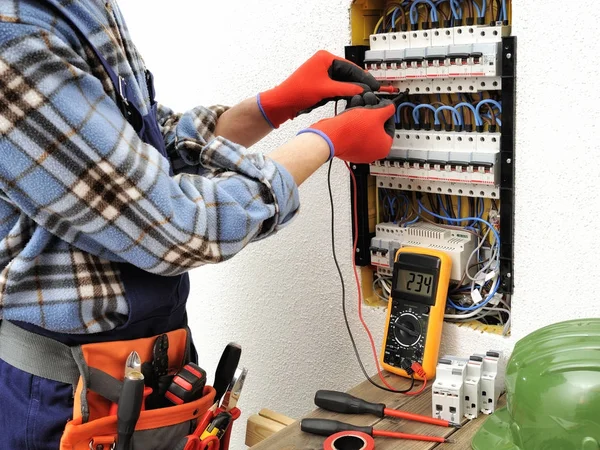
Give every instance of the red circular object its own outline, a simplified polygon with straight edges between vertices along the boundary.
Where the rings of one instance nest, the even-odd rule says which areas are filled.
[[[375,447],[374,439],[369,435],[361,432],[351,431],[345,431],[343,432],[339,432],[328,437],[324,443],[324,450],[373,450]]]

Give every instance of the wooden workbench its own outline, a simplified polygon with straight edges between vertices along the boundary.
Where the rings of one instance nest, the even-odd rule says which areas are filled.
[[[305,416],[312,418],[327,418],[363,426],[377,426],[375,428],[410,433],[449,437],[454,443],[444,444],[384,438],[380,437],[375,439],[376,450],[426,450],[435,448],[453,450],[471,449],[470,443],[473,436],[487,416],[481,416],[473,421],[463,420],[461,429],[440,427],[416,422],[385,418],[381,419],[370,415],[347,415],[329,412],[318,409]],[[353,395],[375,403],[385,403],[389,408],[405,410],[411,412],[430,416],[432,405],[430,384],[423,393],[417,396],[409,396],[391,393],[378,389],[366,381],[347,392]],[[322,450],[325,438],[304,433],[300,429],[300,422],[297,421],[251,448],[253,450]],[[400,389],[408,387],[408,380],[386,373],[385,374],[386,381],[395,388]]]

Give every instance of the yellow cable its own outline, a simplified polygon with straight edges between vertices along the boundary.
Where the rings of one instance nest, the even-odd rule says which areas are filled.
[[[377,31],[380,25],[383,21],[386,16],[382,16],[376,24],[374,29],[373,34],[377,34]]]

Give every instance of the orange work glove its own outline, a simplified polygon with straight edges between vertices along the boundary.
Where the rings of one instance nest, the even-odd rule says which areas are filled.
[[[286,121],[292,119],[300,114],[308,112],[333,100],[350,100],[353,96],[363,94],[370,91],[377,91],[381,85],[370,74],[358,66],[342,58],[336,56],[326,51],[320,50],[301,66],[288,78],[284,82],[270,90],[257,94],[257,101],[262,114],[273,128],[277,128]]]
[[[310,132],[317,134],[324,138],[330,146],[330,158],[337,157],[348,162],[361,163],[370,163],[387,157],[391,148],[395,131],[394,113],[396,108],[393,102],[389,100],[380,100],[371,91],[363,95],[358,95],[352,98],[347,109],[335,117],[321,120],[298,134]]]

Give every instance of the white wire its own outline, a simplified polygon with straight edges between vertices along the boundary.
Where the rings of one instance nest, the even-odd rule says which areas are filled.
[[[378,297],[387,303],[391,294],[391,278],[383,276],[377,276],[373,282],[373,290]],[[378,288],[377,290],[377,285],[379,285],[383,293],[387,293],[387,297],[380,294]]]
[[[503,308],[489,307],[485,307],[470,312],[466,314],[445,314],[445,318],[452,319],[469,319],[469,321],[476,320],[482,318],[486,316],[491,312],[502,312],[506,313],[510,315],[510,310]],[[485,314],[482,314],[482,311],[485,311]]]

